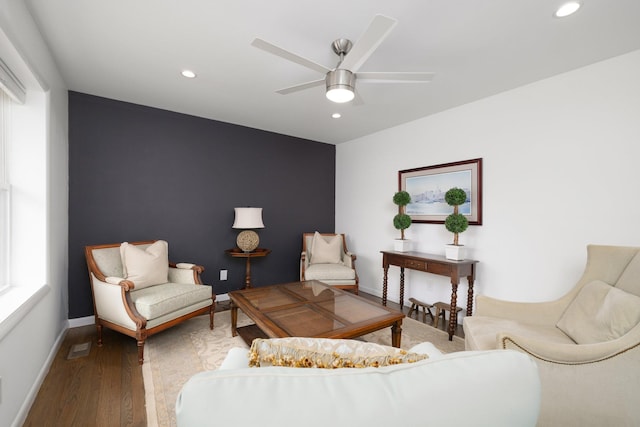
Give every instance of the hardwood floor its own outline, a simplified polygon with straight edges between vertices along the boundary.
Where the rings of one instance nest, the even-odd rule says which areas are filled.
[[[137,347],[134,339],[107,329],[103,329],[103,346],[98,349],[95,325],[73,328],[68,331],[23,426],[34,427],[50,426],[79,427],[147,426],[146,419],[144,387],[141,367],[137,364]],[[89,355],[68,360],[67,356],[72,346],[91,342]],[[229,310],[229,301],[217,302],[216,311]],[[381,298],[360,292],[360,296],[378,302]],[[388,306],[399,310],[399,305],[389,301]],[[462,337],[462,328],[460,324],[455,334]],[[444,322],[440,322],[439,328],[445,330]],[[404,313],[407,314],[409,308],[405,307]]]
[[[145,400],[142,371],[137,361],[137,345],[134,339],[107,329],[103,330],[103,346],[98,349],[96,329],[94,325],[69,329],[31,409],[24,426],[36,427],[47,426],[146,426]],[[67,356],[73,345],[91,342],[91,348],[88,356],[68,360]]]

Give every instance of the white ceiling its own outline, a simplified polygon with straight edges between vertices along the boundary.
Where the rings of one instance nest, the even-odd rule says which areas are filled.
[[[135,103],[328,143],[340,143],[640,48],[640,0],[585,0],[577,14],[560,20],[552,13],[565,0],[267,0],[26,0],[70,90]],[[396,27],[359,71],[434,71],[437,77],[428,84],[379,84],[357,81],[357,91],[364,101],[363,105],[335,104],[325,99],[323,86],[287,95],[276,94],[275,90],[323,77],[318,73],[249,45],[256,36],[333,69],[338,59],[329,47],[334,38],[347,38],[356,41],[377,13],[398,19]],[[179,74],[185,68],[195,71],[199,77],[189,80]],[[331,119],[333,112],[343,113],[341,119]]]

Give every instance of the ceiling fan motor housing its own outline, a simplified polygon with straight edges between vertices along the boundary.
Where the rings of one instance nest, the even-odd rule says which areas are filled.
[[[355,74],[348,70],[344,69],[335,69],[335,70],[328,72],[325,79],[326,85],[326,90],[327,94],[331,91],[337,90],[338,91],[348,91],[352,93],[352,95],[355,90],[355,82],[356,78]],[[342,102],[347,102],[353,98],[353,95],[347,100]],[[333,101],[336,102],[341,102],[339,101]]]

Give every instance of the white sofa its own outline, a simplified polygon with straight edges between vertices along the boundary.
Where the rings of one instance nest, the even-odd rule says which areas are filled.
[[[428,359],[417,362],[380,367],[327,369],[282,367],[248,367],[248,349],[232,348],[219,370],[197,373],[183,386],[176,403],[177,426],[184,427],[223,425],[246,426],[304,426],[308,427],[353,426],[466,425],[498,427],[535,426],[538,417],[540,401],[540,384],[536,365],[527,355],[514,351],[459,352],[443,355],[430,343],[423,343],[408,351],[430,355]]]

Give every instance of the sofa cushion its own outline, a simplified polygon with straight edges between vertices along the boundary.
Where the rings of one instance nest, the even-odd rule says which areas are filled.
[[[212,287],[204,285],[188,284],[165,283],[132,291],[130,294],[133,302],[138,312],[149,321],[172,312],[206,300],[210,300],[212,296]]]
[[[328,236],[323,236],[319,233],[315,232],[313,237],[310,264],[321,264],[326,263],[333,264],[342,262],[341,254],[342,254],[342,235]]]
[[[408,353],[407,351],[392,347],[355,340],[293,337],[294,338],[254,339],[250,350],[249,361],[249,366],[281,366],[305,368],[324,368],[328,369],[343,368],[358,368],[388,366],[403,363],[411,363],[428,358],[427,354]]]
[[[159,240],[144,249],[139,248],[126,242],[121,244],[120,249],[124,278],[133,282],[136,289],[140,289],[151,286],[168,282],[168,271],[169,267],[168,254],[168,242]]]
[[[640,297],[633,295],[599,280],[595,280],[584,286],[559,320],[557,326],[569,336],[578,344],[588,344],[612,340],[621,337],[640,322]]]

